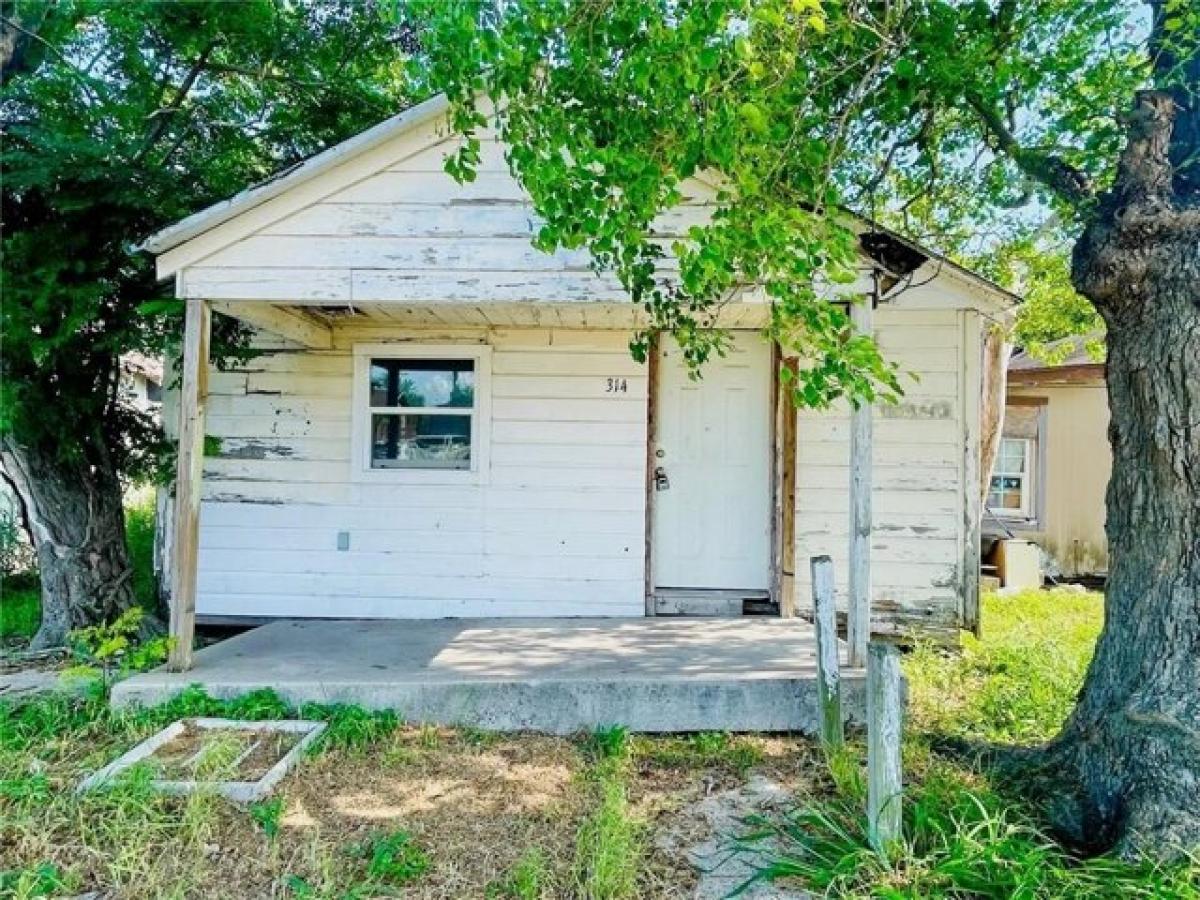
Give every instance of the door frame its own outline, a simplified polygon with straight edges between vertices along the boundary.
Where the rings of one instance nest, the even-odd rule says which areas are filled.
[[[768,591],[769,598],[778,605],[781,617],[795,616],[794,591],[794,551],[787,553],[787,544],[794,544],[796,464],[796,412],[779,376],[780,368],[785,362],[777,342],[772,340],[769,359],[770,368],[768,413],[770,417],[767,442],[769,490],[768,507],[770,517]],[[655,335],[650,344],[647,361],[646,463],[645,470],[645,569],[644,582],[645,616],[656,616],[656,578],[654,558],[656,492],[654,483],[655,449],[658,435],[659,403],[661,384],[660,345],[661,335]],[[791,407],[791,422],[787,421],[787,409]],[[788,359],[786,365],[795,366],[795,359]]]

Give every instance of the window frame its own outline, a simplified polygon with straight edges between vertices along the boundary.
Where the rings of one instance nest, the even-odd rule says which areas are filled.
[[[993,506],[989,503],[987,507],[990,514],[1002,519],[1020,522],[1032,522],[1036,520],[1037,490],[1038,447],[1040,443],[1037,439],[1024,437],[1006,437],[1001,435],[1000,441],[988,485],[987,500],[991,498],[993,492],[991,486],[992,480],[999,477],[1018,477],[1022,478],[1021,497],[1021,506],[1017,509]],[[1024,472],[1019,473],[1007,472],[1000,469],[1000,462],[1003,457],[1003,445],[1005,441],[1018,442],[1024,445]]]
[[[479,484],[485,481],[488,470],[488,448],[490,432],[490,401],[491,347],[480,344],[418,344],[372,343],[354,345],[352,404],[351,479],[358,482],[383,482],[397,484]],[[369,379],[372,360],[471,360],[474,365],[474,402],[471,407],[447,408],[446,414],[471,415],[471,449],[470,466],[464,468],[404,466],[375,468],[371,466],[371,419],[377,408],[371,406]],[[413,409],[414,414],[422,414],[418,408]]]

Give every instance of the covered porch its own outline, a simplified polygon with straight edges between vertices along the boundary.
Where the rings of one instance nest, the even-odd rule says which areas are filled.
[[[291,703],[347,703],[375,709],[394,709],[405,721],[475,727],[505,731],[529,730],[565,734],[613,723],[640,732],[732,731],[818,731],[816,645],[813,628],[801,619],[576,618],[572,619],[288,620],[265,625],[197,652],[188,672],[154,671],[118,683],[111,692],[114,705],[156,704],[195,684],[215,697],[227,698],[269,688]],[[862,723],[865,711],[864,670],[843,668],[843,711],[851,721]]]

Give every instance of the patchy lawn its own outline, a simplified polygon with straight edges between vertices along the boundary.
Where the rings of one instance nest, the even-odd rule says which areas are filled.
[[[571,739],[403,725],[393,716],[346,708],[306,707],[301,714],[330,721],[325,737],[271,800],[244,808],[211,796],[172,799],[152,793],[142,772],[110,790],[77,797],[72,789],[78,779],[180,715],[214,714],[267,719],[287,712],[271,695],[256,695],[225,705],[191,693],[162,709],[114,714],[101,701],[55,698],[0,706],[0,871],[0,897],[68,896],[91,889],[122,898],[362,898],[398,895],[427,898],[679,898],[695,896],[699,874],[687,861],[684,849],[740,836],[713,833],[713,799],[770,785],[785,799],[758,822],[726,826],[763,839],[745,842],[782,885],[843,897],[1200,897],[1200,868],[1129,866],[1109,860],[1077,861],[1048,840],[1032,811],[993,789],[985,777],[930,751],[930,736],[947,734],[1024,742],[1051,735],[1071,705],[1100,624],[1100,598],[1063,592],[1033,592],[1013,598],[986,598],[984,638],[967,638],[959,655],[923,646],[906,658],[912,701],[906,757],[906,845],[890,862],[867,850],[862,842],[863,770],[860,743],[828,763],[812,741],[791,736],[631,736],[616,727]]]
[[[402,725],[393,717],[343,708],[307,708],[302,713],[331,721],[325,738],[272,799],[246,808],[212,797],[168,798],[151,792],[146,773],[135,774],[112,789],[78,797],[71,791],[77,780],[179,715],[212,714],[258,719],[284,714],[280,703],[266,694],[225,705],[192,695],[151,712],[113,713],[101,702],[51,699],[0,708],[0,855],[8,872],[0,877],[0,897],[66,896],[86,890],[107,890],[122,898],[205,897],[375,897],[403,889],[404,895],[433,898],[492,897],[662,898],[691,896],[697,874],[678,856],[656,846],[656,834],[669,829],[680,838],[703,837],[703,823],[688,820],[688,808],[717,789],[735,786],[753,769],[800,793],[828,789],[820,759],[809,741],[784,736],[740,737],[717,734],[670,737],[627,736],[619,729],[574,739]]]

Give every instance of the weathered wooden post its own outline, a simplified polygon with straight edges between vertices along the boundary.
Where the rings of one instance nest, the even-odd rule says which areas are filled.
[[[868,796],[867,800],[868,840],[877,851],[882,853],[902,837],[902,779],[901,756],[902,722],[902,684],[898,650],[893,644],[873,640],[868,647],[867,675],[868,763]]]
[[[183,366],[179,397],[179,424],[170,577],[171,592],[169,632],[173,642],[168,661],[170,671],[186,671],[191,668],[195,623],[195,605],[200,509],[211,314],[208,301],[191,296],[186,301],[183,342]]]
[[[840,748],[844,743],[844,732],[841,702],[840,669],[835,599],[835,589],[833,563],[828,555],[811,557],[810,563],[817,647],[819,716],[821,742],[828,749]]]
[[[850,529],[847,625],[848,663],[855,668],[865,666],[870,630],[872,506],[871,502],[873,457],[872,409],[869,403],[861,402],[851,412],[850,437]],[[873,307],[875,298],[874,293],[851,305],[850,315],[855,332],[873,337]]]

